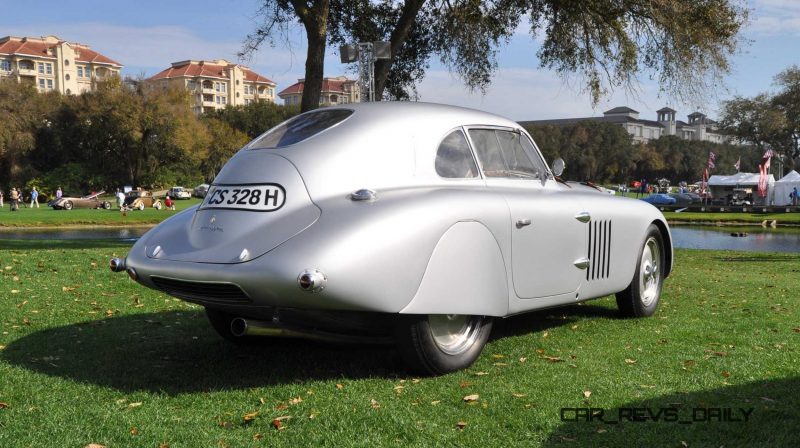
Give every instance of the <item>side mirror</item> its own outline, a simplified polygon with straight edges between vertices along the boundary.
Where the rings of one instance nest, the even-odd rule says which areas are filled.
[[[558,177],[559,176],[564,172],[565,167],[565,163],[563,159],[561,158],[557,158],[553,163],[553,174]]]

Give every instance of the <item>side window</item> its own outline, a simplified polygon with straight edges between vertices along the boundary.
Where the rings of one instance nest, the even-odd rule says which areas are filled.
[[[537,179],[547,174],[544,164],[539,158],[532,144],[525,135],[513,131],[499,130],[474,129],[469,131],[484,172],[487,177]]]
[[[478,171],[471,153],[465,136],[462,131],[458,130],[449,134],[442,142],[438,148],[435,163],[435,168],[438,175],[444,178],[473,178],[478,177]]]

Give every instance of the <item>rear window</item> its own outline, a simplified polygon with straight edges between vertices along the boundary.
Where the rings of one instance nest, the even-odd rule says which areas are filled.
[[[353,111],[344,109],[335,109],[331,110],[321,110],[308,113],[297,116],[268,131],[256,139],[247,146],[248,149],[277,148],[285,147],[305,140],[323,131],[336,125],[352,115]]]

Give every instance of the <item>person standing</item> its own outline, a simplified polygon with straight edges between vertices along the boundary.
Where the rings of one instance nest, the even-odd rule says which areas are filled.
[[[793,196],[793,205],[796,206],[798,205],[798,191],[797,187],[794,187],[793,190],[792,194]],[[2,203],[2,199],[0,199],[0,206]],[[0,194],[0,198],[2,197]]]
[[[39,206],[38,197],[39,193],[36,187],[33,187],[31,193],[31,202],[30,206],[32,209],[35,203],[37,209]]]
[[[124,204],[125,196],[119,188],[116,189],[116,195],[115,193],[118,208],[122,209],[122,208]]]
[[[59,186],[56,191],[56,199],[60,199],[61,198],[63,194],[60,186]]]
[[[19,193],[16,188],[12,188],[10,192],[10,203],[11,211],[17,211],[18,207]]]
[[[3,205],[4,195],[2,190],[0,190],[0,209],[2,209]]]

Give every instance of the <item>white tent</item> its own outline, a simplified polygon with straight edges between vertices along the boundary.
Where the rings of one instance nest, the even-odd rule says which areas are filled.
[[[782,206],[791,204],[791,200],[789,196],[795,187],[800,191],[800,174],[796,171],[793,170],[779,180],[775,182],[774,189],[774,205],[778,205]]]
[[[772,174],[767,175],[767,197],[762,199],[757,192],[760,175],[757,173],[749,173],[742,172],[731,175],[712,175],[709,179],[708,184],[713,198],[718,199],[724,198],[733,193],[733,188],[744,188],[752,191],[752,197],[756,204],[761,205],[770,204],[775,180]]]

